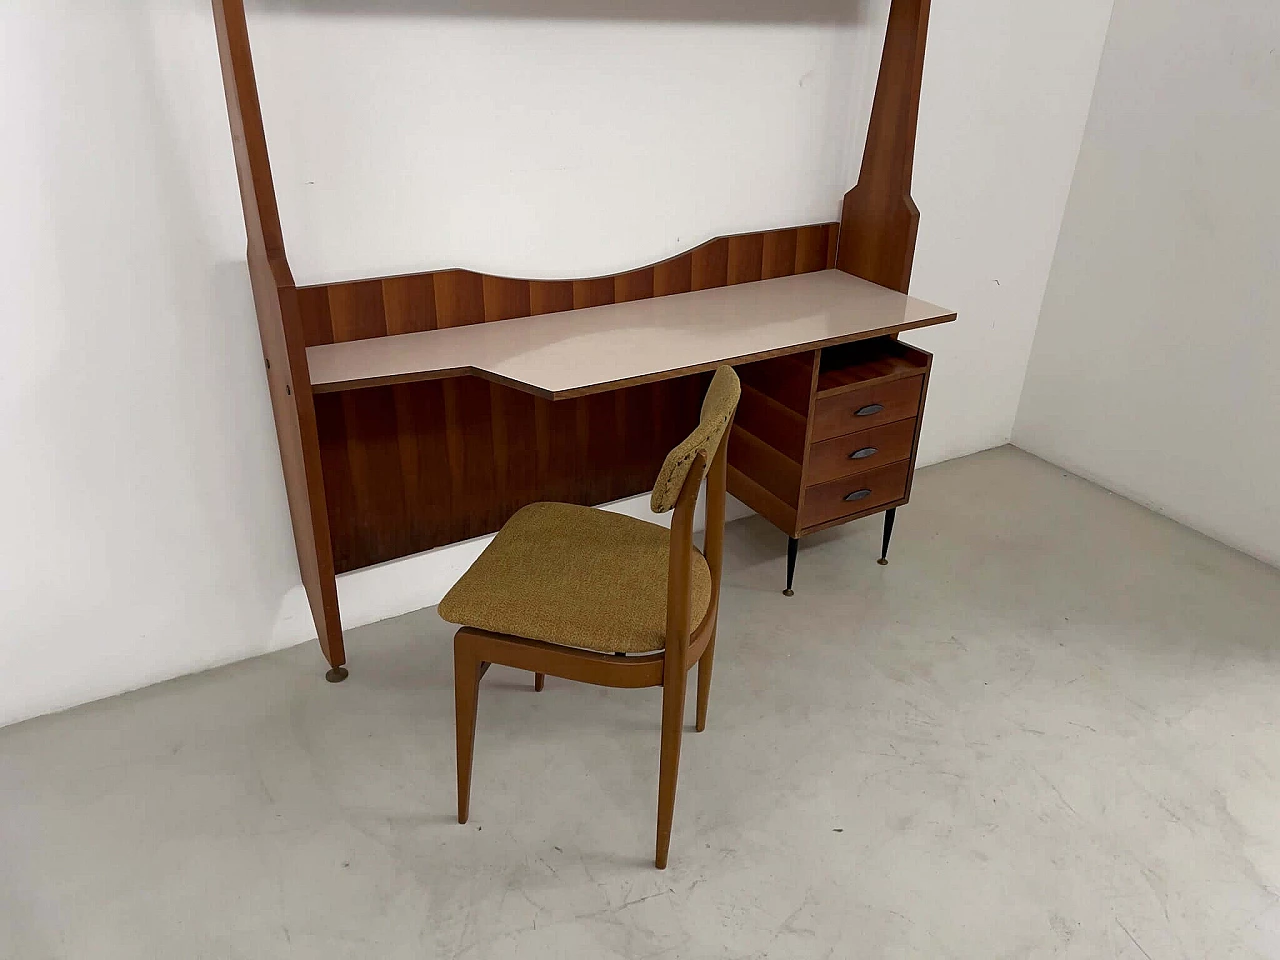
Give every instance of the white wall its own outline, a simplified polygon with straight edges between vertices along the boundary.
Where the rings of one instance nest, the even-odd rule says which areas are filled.
[[[0,8],[0,383],[0,671],[0,724],[268,650],[282,599],[298,578],[245,269],[243,227],[236,224],[234,172],[227,159],[225,119],[206,7],[116,2],[10,2]],[[203,150],[216,130],[225,134],[216,154]]]
[[[1017,421],[1015,441],[1021,446],[1270,563],[1280,565],[1280,255],[1280,7],[1272,0],[1247,0],[1225,5],[1176,0],[1118,0]]]
[[[1028,3],[1023,0],[974,0],[933,4],[921,108],[913,194],[922,216],[911,293],[958,310],[959,322],[907,335],[906,339],[936,354],[920,448],[920,463],[929,464],[1009,442],[1028,357],[1083,130],[1113,0],[1075,0],[1069,3]]]
[[[302,609],[243,259],[244,245],[208,5],[204,0],[12,0],[0,10],[0,94],[3,104],[0,396],[0,667],[10,679],[0,694],[0,724],[275,648],[311,635]],[[528,276],[606,272],[659,259],[713,235],[833,218],[858,166],[887,1],[874,2],[865,23],[716,22],[734,3],[690,0],[684,22],[505,20],[423,16],[429,2],[384,2],[369,16],[325,12],[360,3],[282,1],[265,11],[251,6],[251,26],[291,261],[300,282],[455,265]],[[982,0],[962,5],[935,4],[922,112],[916,194],[923,216],[914,292],[960,309],[962,323],[912,338],[939,353],[922,455],[927,462],[1006,441],[1111,0],[1052,6]],[[433,601],[475,545],[344,579],[340,588],[351,624]],[[787,7],[798,20],[829,12],[831,0],[810,0]]]

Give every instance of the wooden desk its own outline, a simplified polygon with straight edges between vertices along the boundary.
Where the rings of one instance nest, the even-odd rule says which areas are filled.
[[[744,395],[730,444],[730,489],[789,535],[788,589],[799,535],[887,509],[886,547],[894,509],[908,499],[931,358],[895,339],[898,332],[955,318],[950,311],[907,297],[919,215],[909,193],[930,0],[893,0],[858,184],[844,196],[840,220],[717,239],[665,262],[608,277],[559,281],[525,281],[454,270],[297,287],[288,265],[254,73],[243,0],[212,0],[247,237],[247,256],[301,575],[333,682],[347,677],[335,574],[494,531],[518,508],[537,499],[597,504],[648,491],[664,456],[695,424],[708,370],[722,362],[739,363]]]
[[[699,291],[508,320],[308,347],[307,359],[313,391],[318,393],[470,375],[556,401],[713,370],[717,365],[753,362],[955,320],[955,313],[834,269]]]

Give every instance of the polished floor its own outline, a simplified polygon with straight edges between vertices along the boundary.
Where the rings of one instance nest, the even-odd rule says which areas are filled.
[[[0,958],[784,958],[1280,958],[1280,573],[1009,447],[924,470],[910,507],[900,513],[891,566],[876,566],[877,521],[805,540],[794,599],[780,596],[785,540],[757,517],[732,524],[709,730],[686,736],[670,869],[652,869],[660,693],[609,691],[552,680],[535,696],[529,676],[496,667],[483,682],[471,824],[456,824],[449,631],[430,610],[350,632],[351,679],[328,686],[312,644],[0,731]]]

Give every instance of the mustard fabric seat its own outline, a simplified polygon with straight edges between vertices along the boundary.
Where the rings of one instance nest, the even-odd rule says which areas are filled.
[[[512,516],[473,565],[438,605],[439,615],[448,622],[493,632],[608,653],[648,653],[664,649],[667,633],[666,619],[670,538],[667,528],[635,518],[573,504],[545,502],[528,505]],[[705,557],[694,549],[691,568],[690,631],[701,623],[711,602],[712,576]]]

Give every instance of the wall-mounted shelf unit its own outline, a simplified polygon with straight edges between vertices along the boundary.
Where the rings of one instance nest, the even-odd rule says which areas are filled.
[[[840,220],[717,239],[670,260],[604,278],[529,281],[451,270],[297,287],[287,261],[258,97],[243,0],[212,0],[246,227],[248,260],[301,573],[332,681],[348,675],[335,578],[338,573],[495,531],[519,508],[538,499],[597,504],[648,491],[664,456],[696,423],[706,372],[723,362],[738,364],[746,388],[730,448],[730,490],[789,534],[788,593],[800,535],[886,510],[886,547],[894,513],[909,495],[931,358],[894,339],[902,331],[955,319],[950,311],[907,296],[918,220],[910,189],[929,0],[893,0],[859,181],[844,199]]]

